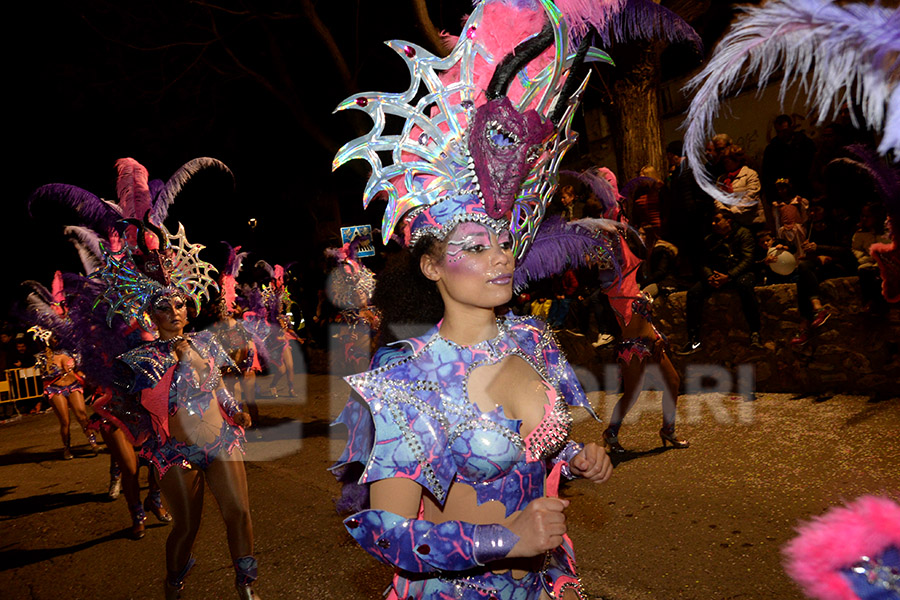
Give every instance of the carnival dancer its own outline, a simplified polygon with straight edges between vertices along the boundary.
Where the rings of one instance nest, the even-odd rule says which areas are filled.
[[[299,339],[293,331],[290,317],[286,314],[293,303],[284,282],[286,269],[277,263],[273,268],[265,261],[259,260],[255,266],[265,270],[269,276],[269,282],[261,287],[261,295],[264,311],[262,315],[256,314],[254,318],[258,320],[264,320],[268,326],[267,332],[264,336],[266,350],[265,354],[272,377],[269,384],[271,397],[278,397],[278,383],[283,376],[287,380],[289,396],[295,396],[293,355],[291,345],[291,341],[299,343]],[[258,331],[261,325],[251,325],[251,329]]]
[[[556,186],[558,162],[575,137],[569,128],[584,80],[578,72],[589,48],[586,41],[575,55],[569,52],[565,20],[551,1],[530,3],[486,2],[477,5],[449,57],[440,60],[420,47],[404,42],[389,42],[407,64],[414,81],[406,94],[365,93],[349,97],[337,108],[365,110],[377,124],[370,133],[345,145],[333,161],[336,167],[353,158],[366,158],[373,167],[364,202],[383,190],[389,195],[381,232],[387,241],[402,218],[409,254],[401,255],[399,266],[380,275],[374,302],[383,313],[382,336],[396,336],[419,318],[430,330],[377,351],[370,371],[346,378],[356,393],[337,420],[351,431],[347,448],[335,468],[352,492],[357,465],[364,466],[358,483],[368,495],[347,494],[347,508],[364,508],[344,521],[349,532],[370,554],[396,568],[387,598],[585,599],[563,513],[569,501],[558,498],[559,479],[580,476],[600,484],[611,475],[611,462],[599,444],[569,441],[570,405],[593,412],[576,377],[545,324],[527,317],[497,317],[494,310],[511,300],[516,259],[527,252]],[[408,119],[401,135],[382,135],[381,124],[386,112]],[[411,104],[421,85],[427,86],[432,103]],[[393,164],[383,166],[375,149],[392,150]],[[598,12],[615,10],[608,3],[596,3]]]
[[[106,253],[106,264],[98,275],[107,285],[102,298],[109,303],[111,313],[122,312],[139,322],[151,322],[159,337],[119,356],[117,373],[120,388],[132,402],[132,409],[145,412],[147,428],[131,432],[142,442],[140,454],[152,463],[175,522],[166,544],[166,598],[179,598],[186,575],[195,562],[190,552],[201,522],[205,483],[209,484],[225,521],[229,548],[236,574],[235,584],[240,599],[258,598],[251,586],[257,577],[246,477],[241,454],[242,428],[252,423],[222,384],[220,368],[231,360],[210,332],[184,334],[187,323],[187,302],[193,302],[198,309],[200,300],[214,284],[212,266],[197,257],[202,246],[188,244],[182,227],[175,236],[145,220],[136,236],[138,247],[127,246],[121,259]]]
[[[226,387],[236,400],[246,408],[255,426],[258,422],[258,408],[256,402],[256,375],[261,369],[257,348],[252,336],[242,322],[242,310],[237,300],[236,279],[247,252],[240,252],[241,246],[232,247],[226,243],[229,248],[225,266],[220,277],[220,296],[217,307],[218,311],[218,320],[213,327],[213,333],[231,359],[234,365],[227,365],[222,369]]]
[[[373,351],[372,345],[373,333],[379,328],[380,316],[377,310],[371,304],[376,282],[374,273],[362,263],[357,254],[358,247],[363,238],[357,238],[340,247],[326,250],[326,256],[331,265],[325,291],[328,298],[339,311],[332,320],[337,326],[337,331],[331,335],[337,339],[337,348],[342,350],[343,360],[348,367],[358,367],[348,372],[354,372],[367,366]]]
[[[63,443],[62,458],[67,461],[72,459],[70,431],[69,408],[71,408],[87,439],[95,456],[99,449],[95,435],[88,427],[89,422],[84,399],[84,378],[77,368],[77,355],[73,356],[72,352],[57,347],[58,341],[49,330],[34,326],[28,330],[34,334],[35,339],[42,341],[45,345],[45,350],[35,355],[36,365],[41,371],[44,393],[55,412],[60,425],[60,433]]]
[[[94,303],[105,287],[99,280],[66,273],[67,299],[65,320],[60,318],[57,304],[48,300],[42,303],[40,289],[34,286],[37,294],[28,299],[41,323],[79,350],[86,378],[95,391],[90,429],[100,431],[111,455],[109,497],[114,500],[121,491],[125,495],[132,522],[129,533],[132,540],[144,537],[145,511],[152,512],[161,523],[172,519],[163,505],[158,484],[151,475],[147,498],[141,504],[138,471],[140,462],[133,445],[139,443],[132,432],[142,430],[144,413],[122,405],[120,395],[113,393],[112,367],[114,358],[137,344],[154,339],[134,318],[129,322],[98,309]],[[108,201],[84,189],[69,184],[48,184],[40,187],[29,198],[28,211],[35,216],[63,213],[76,215],[76,224],[65,227],[64,232],[77,249],[85,273],[90,276],[104,266],[104,252],[121,257],[124,252],[123,237],[136,244],[136,226],[120,227],[120,219],[140,219],[147,216],[156,224],[165,220],[169,208],[195,173],[206,170],[221,173],[234,180],[227,166],[214,158],[200,157],[185,163],[167,181],[151,180],[145,167],[132,158],[121,158],[115,162],[117,173],[116,192],[117,202]]]

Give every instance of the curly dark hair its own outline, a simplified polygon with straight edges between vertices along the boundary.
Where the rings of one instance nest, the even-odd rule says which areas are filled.
[[[377,347],[399,340],[422,335],[443,317],[444,307],[443,301],[435,283],[424,276],[420,268],[421,257],[427,254],[435,256],[443,251],[443,245],[432,236],[425,236],[418,241],[410,251],[404,250],[391,256],[382,272],[378,275],[372,301],[383,317],[378,336]]]

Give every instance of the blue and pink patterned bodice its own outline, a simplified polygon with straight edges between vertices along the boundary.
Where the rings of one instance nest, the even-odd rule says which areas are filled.
[[[473,486],[480,504],[494,499],[505,504],[507,514],[523,509],[530,501],[543,495],[547,467],[545,461],[553,457],[566,443],[571,422],[567,405],[582,406],[594,414],[574,373],[544,324],[531,318],[509,316],[498,321],[498,336],[471,346],[461,346],[441,337],[436,327],[422,337],[403,341],[408,347],[380,349],[373,362],[375,369],[345,378],[365,403],[352,398],[336,422],[348,426],[350,440],[337,466],[358,461],[366,466],[359,483],[367,483],[396,476],[417,480],[442,505],[454,480]],[[475,368],[498,363],[508,356],[518,356],[532,366],[547,386],[548,402],[542,422],[525,440],[520,433],[521,421],[505,417],[502,407],[483,413],[467,395],[468,377]]]

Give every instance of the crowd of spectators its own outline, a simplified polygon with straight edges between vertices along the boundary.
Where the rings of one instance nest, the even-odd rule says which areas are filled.
[[[872,184],[857,170],[854,174],[833,165],[853,156],[850,144],[866,143],[866,133],[853,128],[846,109],[836,121],[822,126],[816,134],[817,143],[796,128],[790,115],[779,115],[774,121],[774,134],[758,165],[725,133],[716,134],[707,144],[705,167],[722,191],[736,195],[737,203],[724,204],[701,191],[679,141],[666,146],[669,171],[664,179],[651,167],[645,167],[621,188],[621,211],[631,228],[639,232],[644,243],[636,251],[644,259],[639,276],[640,287],[652,296],[666,297],[675,290],[687,290],[686,313],[688,343],[676,351],[685,356],[701,349],[703,313],[708,296],[728,290],[740,297],[750,344],[760,345],[761,316],[755,286],[779,283],[795,284],[802,324],[790,344],[804,346],[835,310],[823,305],[819,297],[819,282],[829,278],[857,276],[868,314],[881,315],[890,307],[881,296],[879,271],[868,250],[873,243],[890,243],[885,209]],[[595,347],[611,342],[618,332],[589,269],[567,273],[543,287],[531,291],[521,309],[548,318],[551,326],[576,335],[598,335]],[[590,192],[576,182],[564,182],[549,211],[570,220],[585,216],[594,217]]]

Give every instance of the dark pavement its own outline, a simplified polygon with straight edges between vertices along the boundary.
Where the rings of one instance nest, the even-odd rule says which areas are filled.
[[[658,400],[650,392],[641,400],[646,409],[637,423],[622,427],[620,442],[634,451],[620,459],[610,482],[597,486],[579,480],[564,487],[563,495],[574,500],[567,512],[583,581],[591,597],[610,600],[677,599],[798,599],[803,598],[781,571],[779,549],[792,536],[795,523],[864,493],[886,492],[900,499],[897,470],[900,453],[900,398],[876,401],[863,397],[840,396],[817,398],[765,393],[752,402],[709,395],[680,398],[678,434],[692,441],[690,450],[662,450],[656,432],[659,426]],[[123,498],[106,502],[108,455],[91,456],[76,424],[71,429],[77,457],[71,461],[60,461],[56,418],[50,412],[0,425],[0,599],[161,599],[167,526],[149,518],[146,538],[132,542],[125,535],[129,519]],[[307,390],[306,397],[262,403],[263,440],[250,436],[247,467],[260,571],[259,593],[263,599],[376,599],[389,581],[390,571],[362,552],[345,533],[332,504],[339,490],[326,469],[342,446],[328,426],[346,396],[346,389],[336,376],[298,376],[297,390]],[[188,580],[184,600],[233,598],[232,575],[222,522],[210,493],[195,553],[198,562]],[[581,414],[575,429],[575,439],[598,440],[603,428]],[[611,412],[601,392],[590,397],[602,416]]]

